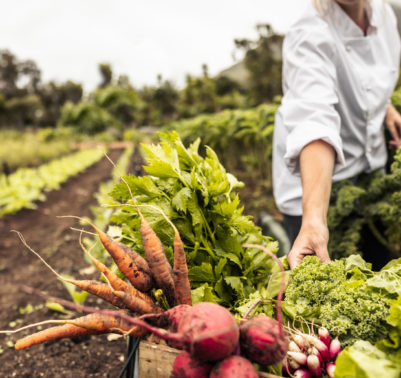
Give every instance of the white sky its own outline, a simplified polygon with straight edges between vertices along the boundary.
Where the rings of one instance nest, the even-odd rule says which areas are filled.
[[[82,83],[88,91],[100,82],[97,63],[104,62],[110,63],[115,74],[127,74],[135,87],[155,84],[157,73],[179,85],[183,84],[186,73],[200,75],[202,62],[208,64],[211,76],[233,64],[234,38],[256,38],[255,24],[260,23],[270,23],[277,32],[284,33],[310,0],[133,0],[0,0],[1,8],[0,37],[0,48],[7,48],[20,59],[33,59],[42,71],[42,80],[64,81],[70,79]]]

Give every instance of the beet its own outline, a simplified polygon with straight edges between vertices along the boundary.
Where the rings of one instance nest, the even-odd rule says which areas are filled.
[[[249,310],[241,322],[240,329],[240,343],[241,353],[252,361],[264,365],[271,365],[281,362],[285,357],[288,350],[289,341],[284,330],[282,323],[281,303],[285,284],[285,271],[282,262],[269,250],[264,246],[252,244],[244,244],[243,248],[256,248],[263,251],[276,261],[279,266],[282,273],[282,277],[279,292],[277,298],[276,310],[277,320],[262,314],[257,315],[248,320],[247,317],[250,312]],[[255,304],[261,303],[258,300]],[[255,308],[252,305],[251,309]]]
[[[161,338],[174,343],[178,349],[183,349],[189,352],[191,356],[196,358],[201,361],[216,361],[221,360],[231,355],[237,347],[239,342],[239,327],[235,319],[227,309],[219,305],[208,302],[201,302],[189,308],[178,321],[177,332],[172,332],[152,326],[142,319],[132,319],[131,323],[144,328],[153,333]]]
[[[211,371],[210,378],[258,378],[258,374],[251,362],[245,358],[237,355],[233,355],[216,364]]]
[[[280,362],[286,355],[288,348],[289,341],[282,329],[282,326],[274,319],[262,314],[260,314],[241,324],[240,329],[240,337],[241,353],[254,362],[264,365],[271,365]]]
[[[205,362],[200,362],[199,360],[192,358],[188,352],[183,351],[176,357],[173,365],[173,369],[172,373],[171,378],[208,378],[212,368],[212,364]]]

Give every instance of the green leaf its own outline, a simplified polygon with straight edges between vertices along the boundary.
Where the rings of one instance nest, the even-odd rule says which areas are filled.
[[[194,266],[189,268],[188,273],[189,280],[192,282],[208,282],[212,283],[216,281],[216,279],[214,275],[212,265],[209,263],[205,263],[205,262],[198,266]]]
[[[172,204],[173,208],[179,212],[181,212],[186,213],[188,208],[188,204],[191,199],[192,195],[191,190],[188,188],[184,187],[174,196],[172,200]]]
[[[336,361],[335,378],[342,378],[356,377],[361,378],[375,378],[379,377],[394,378],[399,378],[401,373],[401,364],[397,365],[388,359],[386,354],[368,342],[360,340],[353,345],[344,349],[339,355]]]
[[[224,281],[241,297],[244,297],[244,287],[241,277],[229,276],[228,277],[224,277]]]
[[[70,313],[59,303],[54,302],[50,301],[47,301],[45,304],[47,308],[48,308],[53,311],[58,312],[65,314],[66,314]]]
[[[282,279],[283,279],[283,274],[280,270],[280,272],[276,272],[272,274],[269,280],[267,288],[267,298],[273,298],[277,296],[279,292]],[[289,273],[288,271],[284,273],[284,283],[285,281],[284,290],[287,285],[288,285],[290,277],[290,271]]]
[[[200,302],[210,302],[219,303],[219,298],[213,293],[213,289],[206,283],[201,286],[191,291],[192,299],[193,304],[196,304]]]

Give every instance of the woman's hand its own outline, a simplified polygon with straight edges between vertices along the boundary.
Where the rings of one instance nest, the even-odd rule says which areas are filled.
[[[327,247],[329,236],[329,232],[326,224],[318,221],[307,224],[303,223],[299,233],[287,258],[289,265],[291,269],[295,268],[301,261],[305,255],[315,255],[319,258],[321,262],[329,262],[330,260]]]
[[[399,112],[395,108],[392,104],[388,104],[386,114],[385,121],[387,128],[392,136],[392,140],[390,140],[389,145],[390,148],[398,149],[401,145],[401,116]]]
[[[327,248],[329,238],[329,234],[327,226],[327,212],[329,203],[331,188],[331,183],[335,160],[335,153],[333,147],[329,144],[321,140],[317,140],[310,143],[303,148],[300,154],[300,169],[303,193],[302,202],[303,211],[302,218],[302,225],[299,233],[288,256],[288,262],[291,269],[296,267],[305,255],[317,255],[322,262],[328,262],[330,260]]]

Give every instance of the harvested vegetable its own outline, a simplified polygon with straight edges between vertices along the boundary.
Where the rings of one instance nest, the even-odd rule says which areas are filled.
[[[287,353],[289,341],[283,328],[281,310],[281,303],[285,281],[285,277],[284,268],[280,260],[267,249],[262,246],[250,244],[245,244],[244,248],[256,248],[260,249],[271,256],[279,265],[282,271],[282,277],[279,294],[277,300],[277,320],[262,314],[257,315],[248,320],[244,319],[240,326],[240,334],[241,352],[252,361],[264,365],[272,365],[281,362]]]
[[[187,352],[183,350],[175,359],[173,365],[172,373],[171,378],[208,378],[213,366],[211,363],[201,362],[193,357]]]
[[[251,362],[242,356],[235,355],[227,358],[215,365],[211,371],[210,378],[258,378],[258,374]]]

